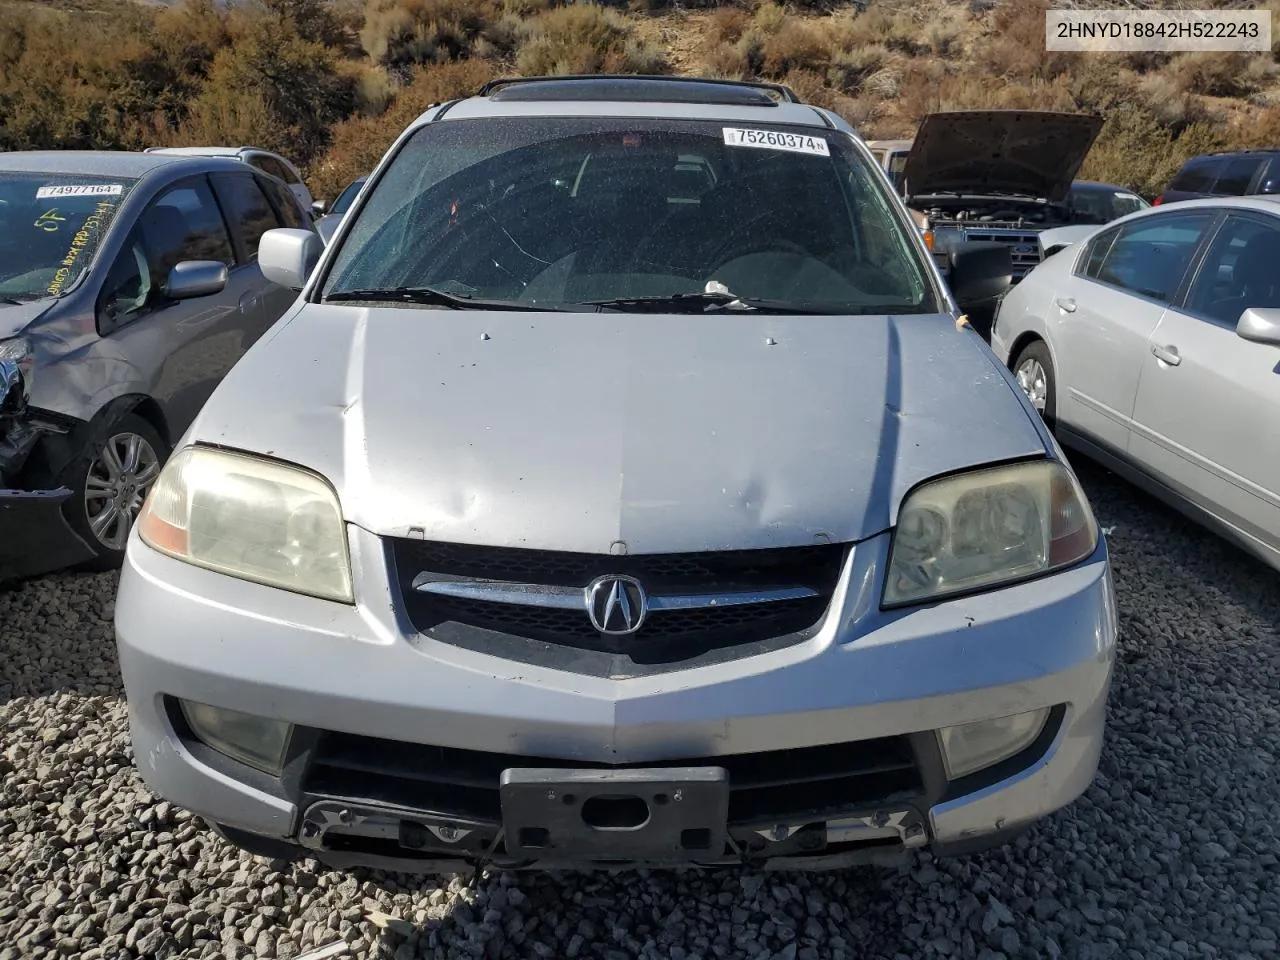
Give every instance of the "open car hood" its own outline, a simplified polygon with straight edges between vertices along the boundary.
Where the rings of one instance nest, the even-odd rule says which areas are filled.
[[[966,194],[1015,194],[1058,202],[1064,198],[1102,126],[1103,118],[1092,114],[1015,110],[941,112],[927,116],[917,132],[904,171],[907,197],[947,192]]]

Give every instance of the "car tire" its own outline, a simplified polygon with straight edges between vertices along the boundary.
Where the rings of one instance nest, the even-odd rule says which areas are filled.
[[[1052,429],[1056,414],[1056,379],[1053,364],[1046,344],[1040,340],[1034,340],[1021,350],[1011,368],[1020,388],[1048,426]]]
[[[83,449],[60,474],[59,482],[73,491],[65,506],[67,521],[97,556],[81,565],[85,570],[106,571],[119,568],[123,561],[129,532],[146,496],[169,455],[169,448],[153,425],[137,414],[130,413],[98,427]]]

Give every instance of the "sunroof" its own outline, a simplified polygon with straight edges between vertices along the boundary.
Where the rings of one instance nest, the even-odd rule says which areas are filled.
[[[782,99],[796,99],[787,88],[777,85],[758,85],[728,81],[660,77],[593,76],[581,77],[514,78],[489,84],[479,92],[495,101],[608,101],[694,103],[747,106],[775,106]]]

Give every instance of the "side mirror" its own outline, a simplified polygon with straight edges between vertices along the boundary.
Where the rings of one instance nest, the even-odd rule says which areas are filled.
[[[317,263],[324,245],[319,235],[314,231],[291,228],[275,228],[265,232],[261,238],[258,251],[258,265],[267,280],[293,290],[301,290]]]
[[[1257,192],[1260,195],[1271,195],[1280,194],[1280,179],[1268,179],[1260,183]]]
[[[327,246],[330,242],[334,234],[341,222],[341,217],[333,216],[316,222],[316,229],[320,236],[323,243]]]
[[[221,292],[226,286],[228,279],[228,269],[225,263],[208,260],[192,260],[180,262],[171,269],[163,289],[164,297],[173,300],[182,300],[212,295]]]
[[[1010,247],[1003,243],[987,241],[969,241],[956,244],[949,249],[947,278],[952,294],[961,310],[966,313],[980,313],[994,308],[998,300],[1012,286],[1012,264]]]
[[[321,200],[314,200],[311,205],[311,211],[313,216],[318,218],[326,213],[327,209],[327,205],[325,201]]]
[[[1248,341],[1280,347],[1280,309],[1270,308],[1249,308],[1244,311],[1239,319],[1236,330],[1238,336]]]

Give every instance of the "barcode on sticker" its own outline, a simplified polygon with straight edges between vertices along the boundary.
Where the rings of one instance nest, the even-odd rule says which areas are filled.
[[[81,184],[76,185],[66,184],[62,185],[48,185],[37,188],[36,199],[90,196],[117,196],[122,194],[124,187],[120,184],[95,184],[91,185]]]
[[[828,141],[821,137],[778,131],[738,128],[723,128],[724,144],[732,146],[739,146],[781,150],[808,154],[826,157],[830,156]]]

